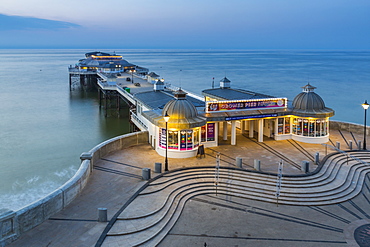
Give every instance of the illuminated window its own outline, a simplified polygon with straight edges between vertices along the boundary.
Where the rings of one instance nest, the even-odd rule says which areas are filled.
[[[194,142],[194,147],[195,149],[198,145],[199,147],[199,128],[197,128],[193,130]]]
[[[193,135],[192,137],[193,131],[191,130],[187,130],[186,133],[187,131],[186,136],[187,140],[186,141],[186,149],[188,150],[192,150],[193,148]]]
[[[297,135],[302,135],[302,131],[303,127],[302,124],[303,126],[303,122],[301,118],[298,118],[298,124],[297,131]]]
[[[284,133],[286,134],[290,134],[290,117],[286,117],[284,120]]]
[[[293,134],[297,134],[297,127],[298,123],[297,118],[293,118],[293,122],[292,126],[293,130],[292,129]]]
[[[293,134],[297,135],[301,135],[305,136],[314,137],[324,136],[328,134],[328,130],[327,129],[328,123],[327,119],[317,119],[293,118],[292,126],[292,130]]]
[[[199,138],[200,128],[197,128],[193,130],[182,130],[180,131],[168,130],[168,149],[175,150],[192,150],[197,147],[199,146]],[[159,140],[160,140],[159,144],[162,148],[166,148],[166,129],[164,128],[160,128],[159,135]]]
[[[168,139],[169,137],[168,144],[168,148],[171,149],[178,149],[179,145],[178,138],[178,131],[170,131],[169,129],[168,134]]]
[[[206,125],[204,126],[202,126],[201,129],[201,142],[206,142]]]
[[[284,122],[284,118],[278,118],[278,132],[279,136],[281,134],[283,134]]]

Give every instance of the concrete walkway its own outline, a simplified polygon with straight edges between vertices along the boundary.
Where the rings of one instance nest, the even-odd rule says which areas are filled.
[[[330,205],[316,210],[305,207],[289,206],[276,206],[275,204],[221,197],[201,196],[193,199],[187,203],[179,220],[159,246],[167,246],[189,246],[243,246],[247,245],[257,246],[330,246],[346,245],[345,234],[347,227],[338,227],[337,224],[344,224],[349,227],[355,225],[357,221],[368,220],[369,213],[350,213],[349,204],[355,207],[349,202],[344,205]],[[9,246],[94,246],[107,224],[97,222],[98,208],[104,207],[108,209],[108,220],[112,218],[135,192],[146,182],[141,179],[141,168],[148,167],[154,170],[154,162],[164,162],[164,158],[160,156],[148,145],[140,145],[110,154],[99,161],[85,189],[69,206],[40,225],[25,234]],[[271,172],[276,172],[280,158],[245,137],[238,135],[236,146],[221,143],[218,147],[206,150],[206,158],[169,159],[169,165],[170,169],[193,166],[215,166],[215,153],[221,152],[221,166],[235,166],[235,157],[243,157],[243,168],[252,169],[254,159],[260,159],[262,171]],[[309,158],[287,141],[274,141],[270,139],[265,139],[265,143],[297,164]],[[318,219],[313,225],[319,226],[325,221],[320,215],[317,210],[339,217],[327,216],[335,222],[329,226],[341,229],[332,234],[312,235],[316,238],[306,238],[311,235],[312,229],[307,223],[311,218]],[[332,152],[321,145],[298,143],[313,156],[318,151],[322,158],[326,152]],[[337,131],[332,131],[331,136],[333,143],[340,142],[342,149],[346,149],[346,144]],[[294,166],[286,164],[283,169],[285,174],[298,174],[303,173]],[[355,205],[361,208],[369,208],[369,204],[364,197],[355,197]],[[262,211],[276,208],[275,213],[265,219],[270,220],[261,220]],[[292,224],[294,217],[300,217],[300,221],[307,224]],[[352,139],[350,133],[343,133],[348,140]],[[243,217],[238,213],[240,209],[244,209]],[[304,242],[296,242],[300,239],[313,240]],[[244,210],[250,206],[253,213]],[[357,140],[361,140],[361,135],[356,135]],[[316,169],[315,165],[311,164],[311,170]],[[313,227],[319,232],[323,228]],[[252,208],[259,208],[255,214]],[[281,235],[289,230],[290,234]],[[326,209],[332,206],[333,210]],[[296,237],[289,240],[290,236]],[[271,219],[280,219],[275,221]]]

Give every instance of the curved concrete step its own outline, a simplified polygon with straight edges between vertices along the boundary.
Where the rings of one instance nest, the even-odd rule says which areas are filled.
[[[218,185],[215,187],[215,168],[196,168],[176,171],[166,174],[155,180],[145,189],[136,198],[122,213],[108,234],[104,244],[108,244],[112,241],[119,241],[122,246],[155,246],[165,237],[175,224],[188,200],[193,197],[206,194],[220,194],[267,202],[276,203],[276,176],[221,167],[219,171]],[[347,158],[339,154],[330,157],[320,171],[312,176],[304,177],[283,177],[280,193],[278,200],[279,204],[312,206],[324,205],[343,202],[352,198],[361,192],[365,178],[370,169],[368,165],[352,159],[347,163]],[[350,153],[356,157],[360,157],[364,160],[370,160],[369,152]]]
[[[178,193],[171,193],[171,197],[176,197],[177,199],[166,200],[166,206],[159,210],[153,208],[147,205],[147,209],[156,211],[148,213],[149,216],[145,218],[137,218],[135,222],[133,218],[131,218],[126,221],[126,225],[130,226],[135,225],[132,229],[123,231],[115,232],[113,228],[109,235],[123,235],[145,230],[157,224],[169,213],[171,213],[170,208],[174,203],[176,206],[177,200],[182,200],[178,196],[185,193],[193,193],[198,190],[212,190],[215,194],[216,188],[211,180],[209,183],[202,184],[200,187],[198,183],[195,183],[186,187],[180,187],[183,189],[176,192]],[[348,199],[343,198],[352,194],[356,187],[352,182],[352,190],[342,190],[337,193],[321,195],[304,195],[304,197],[300,197],[295,194],[288,195],[287,193],[281,193],[279,200],[281,204],[312,205],[322,204],[327,201],[331,201],[332,204],[335,199],[338,202],[341,197],[343,201]],[[231,195],[237,195],[245,198],[265,201],[274,202],[276,199],[272,190],[267,190],[252,186],[241,186],[237,184],[228,184],[221,181],[218,187],[219,193],[225,193]],[[150,198],[146,200],[154,201],[157,198]]]

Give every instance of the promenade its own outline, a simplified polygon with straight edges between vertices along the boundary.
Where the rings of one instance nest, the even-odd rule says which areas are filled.
[[[287,205],[237,197],[233,194],[210,194],[195,196],[187,201],[177,221],[158,246],[357,246],[353,240],[353,230],[358,226],[370,223],[370,212],[368,190],[366,183],[364,187],[368,192],[361,191],[355,198],[342,202],[319,206]],[[164,158],[158,155],[149,144],[130,147],[110,154],[98,161],[87,185],[80,195],[67,207],[37,227],[24,234],[16,241],[8,246],[95,246],[108,223],[97,222],[98,208],[107,208],[109,222],[125,204],[146,182],[141,179],[142,168],[152,168],[152,178],[159,174],[153,173],[155,161],[164,163]],[[235,157],[243,158],[243,168],[253,170],[253,162],[255,158],[261,161],[261,168],[263,172],[276,173],[281,158],[239,133],[236,147],[223,142],[217,147],[205,149],[206,158],[169,159],[169,170],[188,167],[216,166],[216,153],[221,155],[221,167],[235,167]],[[294,163],[298,164],[309,158],[289,141],[276,141],[266,138],[263,142]],[[335,151],[318,144],[299,143],[310,155],[320,152],[320,160],[327,154]],[[131,240],[124,242],[109,235],[101,246],[130,246]],[[330,138],[334,143],[339,142],[343,150],[349,149],[339,132],[332,130]],[[284,163],[283,174],[304,174],[295,166]],[[112,231],[121,231],[128,228],[117,223],[113,224]],[[342,132],[348,140],[353,140],[349,132]],[[151,201],[146,200],[143,208],[152,206]],[[312,171],[318,167],[310,162],[310,170]],[[355,134],[356,140],[362,140],[362,136]]]

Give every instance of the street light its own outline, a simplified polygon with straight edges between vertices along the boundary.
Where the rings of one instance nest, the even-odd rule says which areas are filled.
[[[168,159],[167,155],[168,145],[168,122],[170,118],[170,117],[167,112],[167,110],[164,116],[164,119],[166,123],[166,143],[165,158],[165,171],[168,171]]]
[[[363,145],[363,149],[366,150],[366,116],[367,110],[369,107],[369,103],[368,105],[367,100],[364,100],[366,101],[362,104],[362,108],[363,107],[365,112],[364,121],[364,138]]]

